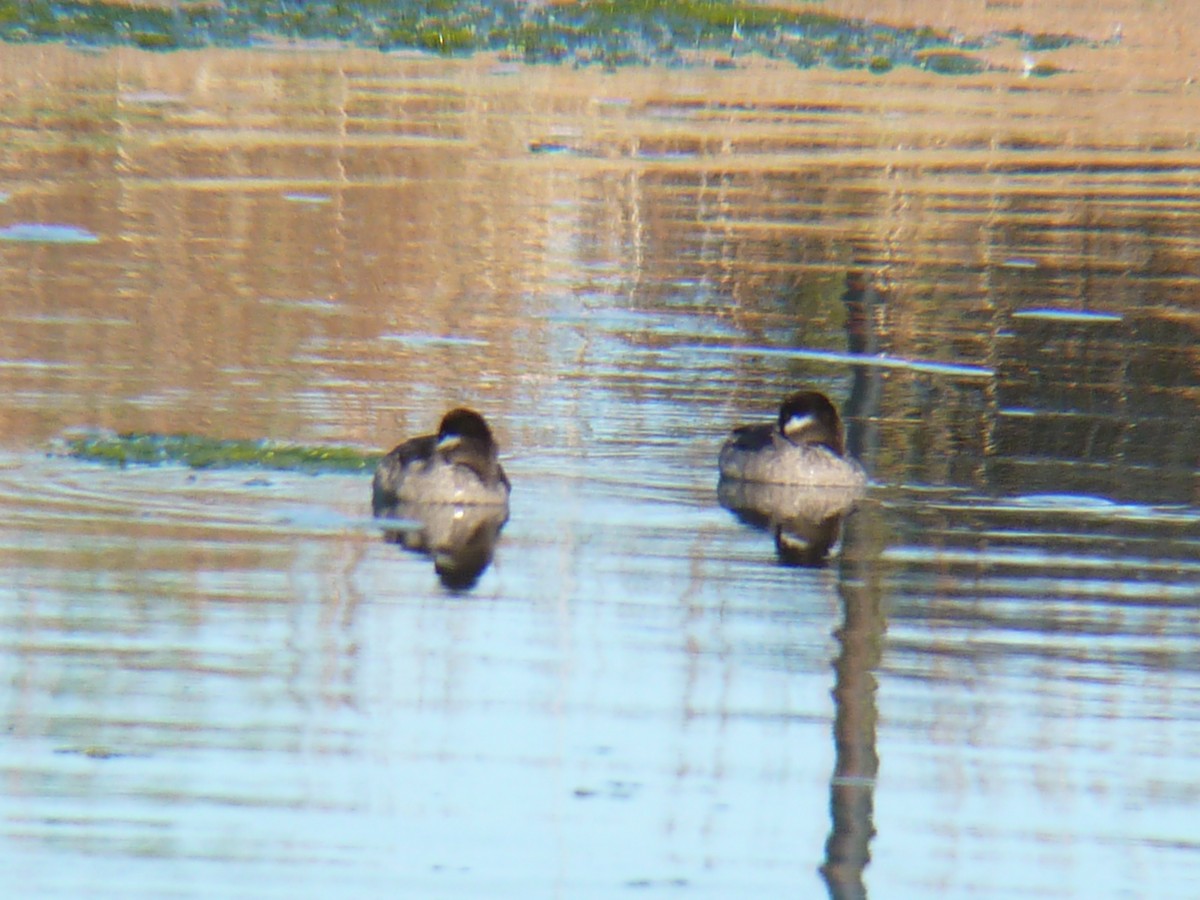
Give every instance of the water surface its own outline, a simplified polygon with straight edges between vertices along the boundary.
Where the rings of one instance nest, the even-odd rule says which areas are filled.
[[[0,243],[0,525],[3,722],[0,867],[23,896],[614,896],[1189,896],[1199,873],[1195,747],[1200,731],[1200,508],[1197,504],[1197,174],[1192,93],[1098,87],[1081,74],[1034,82],[1012,73],[946,81],[932,75],[783,70],[575,72],[342,52],[76,53],[8,47],[4,57],[0,228],[21,238]],[[447,590],[428,559],[383,539],[365,474],[104,466],[59,454],[60,436],[80,427],[384,450],[465,402],[493,420],[515,492],[492,562],[470,591]],[[781,394],[802,384],[824,390],[848,411],[849,442],[875,481],[825,567],[784,566],[774,539],[717,503],[715,457],[725,430],[773,414]]]

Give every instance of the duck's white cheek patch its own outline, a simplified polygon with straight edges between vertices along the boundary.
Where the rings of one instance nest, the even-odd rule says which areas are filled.
[[[808,429],[814,422],[813,416],[808,414],[800,416],[793,416],[788,419],[784,427],[784,434],[790,438]]]

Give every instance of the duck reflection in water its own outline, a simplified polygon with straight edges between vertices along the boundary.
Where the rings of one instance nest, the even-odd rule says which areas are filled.
[[[718,501],[742,522],[772,534],[779,562],[787,566],[818,567],[824,564],[831,549],[838,539],[843,518],[851,510],[861,493],[841,488],[832,489],[785,485],[759,484],[722,478],[718,485]]]
[[[411,526],[387,530],[384,538],[411,550],[429,555],[444,586],[452,590],[467,590],[473,587],[492,560],[496,542],[508,516],[509,482],[499,461],[497,445],[484,418],[472,410],[461,408],[446,413],[436,434],[413,437],[394,448],[380,462],[374,475],[372,504],[375,517],[402,519]]]
[[[776,422],[736,427],[720,451],[718,501],[745,523],[773,533],[778,559],[785,565],[820,566],[839,537],[842,518],[864,494],[868,476],[859,464],[845,454],[844,429],[836,408],[825,395],[814,391],[799,391],[783,400]]]
[[[495,547],[502,529],[507,520],[507,507],[477,505],[400,503],[376,515],[401,520],[409,527],[385,530],[384,539],[411,551],[429,556],[433,560],[435,571],[444,587],[452,591],[466,591],[472,589],[492,561]]]

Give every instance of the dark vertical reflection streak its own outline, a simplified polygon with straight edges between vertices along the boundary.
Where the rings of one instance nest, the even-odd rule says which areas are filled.
[[[877,554],[852,552],[864,543],[862,516],[852,516],[847,524],[846,543],[840,567],[839,589],[844,613],[843,625],[833,633],[841,649],[834,663],[835,681],[833,692],[835,711],[834,725],[835,765],[830,788],[831,831],[826,844],[825,861],[821,871],[832,899],[867,898],[863,875],[870,858],[870,841],[874,835],[873,800],[879,759],[876,747],[877,710],[875,671],[880,663],[886,623],[883,611],[881,581],[873,561]]]
[[[878,530],[867,530],[866,510],[848,518],[839,566],[839,588],[843,609],[843,623],[833,634],[841,649],[834,663],[834,725],[835,765],[830,787],[831,832],[827,840],[822,874],[832,899],[867,898],[863,876],[870,859],[870,841],[874,834],[873,801],[879,759],[876,747],[877,708],[875,671],[880,663],[886,622],[883,612],[881,581],[875,562],[879,555],[867,537]],[[854,368],[851,394],[845,409],[848,451],[868,464],[878,445],[876,420],[883,386],[878,368],[859,366]],[[848,274],[844,296],[849,351],[853,353],[877,353],[879,346],[875,321],[884,300],[860,272]]]
[[[865,463],[870,474],[869,459],[875,456],[878,446],[878,428],[870,426],[869,418],[879,411],[882,393],[882,370],[871,366],[854,366],[851,392],[843,411],[844,418],[847,422],[847,452]],[[849,353],[875,355],[881,349],[876,319],[883,311],[884,297],[877,289],[869,285],[865,273],[852,271],[847,274],[843,302],[846,308],[846,325]]]

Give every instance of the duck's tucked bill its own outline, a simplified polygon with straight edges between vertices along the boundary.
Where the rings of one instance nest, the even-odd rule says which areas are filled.
[[[415,503],[507,506],[511,486],[498,459],[498,448],[487,423],[479,413],[464,407],[449,411],[443,418],[437,433],[411,438],[396,447],[381,460],[374,474],[372,506],[376,515],[387,513],[401,503]]]

